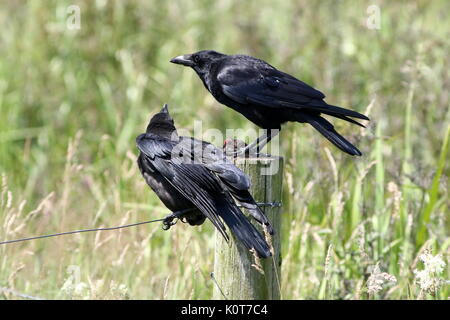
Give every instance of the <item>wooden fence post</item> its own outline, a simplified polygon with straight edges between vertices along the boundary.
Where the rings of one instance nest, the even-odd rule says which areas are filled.
[[[282,208],[278,206],[271,207],[267,206],[262,208],[273,225],[275,232],[272,238],[274,253],[273,257],[260,260],[264,275],[253,266],[255,259],[251,253],[231,235],[229,243],[224,240],[220,233],[216,231],[215,257],[214,272],[214,287],[213,298],[234,300],[243,299],[280,299],[281,276],[280,272],[281,260],[280,246],[281,228],[281,216]],[[234,163],[249,176],[252,184],[251,192],[255,200],[262,203],[281,203],[281,195],[283,175],[283,157],[265,157],[263,158],[237,158]],[[251,220],[254,225],[264,234],[260,225]]]

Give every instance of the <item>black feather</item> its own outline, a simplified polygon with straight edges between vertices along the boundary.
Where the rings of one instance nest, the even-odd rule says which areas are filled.
[[[192,67],[201,79],[208,90],[219,102],[235,110],[263,129],[280,129],[283,123],[290,121],[307,122],[303,120],[309,115],[320,115],[321,113],[341,119],[360,126],[364,126],[351,118],[370,120],[367,116],[355,111],[336,106],[330,105],[324,101],[325,95],[320,91],[300,80],[286,73],[279,70],[262,60],[247,55],[228,55],[210,50],[206,50],[189,55],[185,55],[182,60],[173,59],[172,62]],[[312,118],[310,123],[323,135],[342,150],[353,155],[359,155],[360,152],[325,122]],[[196,61],[191,60],[194,56]]]
[[[237,206],[234,199],[243,204],[257,221],[268,226],[269,230],[273,232],[272,228],[264,214],[257,206],[253,198],[249,192],[250,184],[249,178],[233,164],[228,161],[221,150],[206,142],[187,137],[178,137],[167,107],[153,117],[147,129],[147,133],[139,135],[136,139],[137,146],[141,153],[138,158],[139,168],[147,183],[169,209],[173,211],[178,211],[190,208],[197,209],[186,218],[192,226],[203,223],[202,216],[208,218],[227,241],[229,240],[225,225],[248,250],[254,248],[259,256],[265,258],[271,255],[269,246],[264,238]]]

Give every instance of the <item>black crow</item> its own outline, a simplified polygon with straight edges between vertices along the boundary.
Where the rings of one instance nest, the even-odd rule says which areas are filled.
[[[262,60],[247,55],[227,55],[209,49],[172,58],[171,62],[192,67],[198,75],[209,92],[215,97],[217,101],[237,111],[261,128],[266,129],[266,133],[241,151],[259,150],[277,134],[282,124],[288,121],[295,121],[310,124],[337,147],[348,154],[362,156],[361,152],[347,140],[335,131],[333,125],[319,115],[324,114],[339,118],[364,127],[364,126],[349,117],[370,120],[366,116],[357,112],[327,104],[324,100],[324,94],[292,76],[279,70]]]
[[[254,248],[260,257],[266,258],[271,255],[270,249],[265,239],[249,221],[236,204],[235,200],[243,207],[247,209],[252,217],[258,222],[265,225],[269,233],[273,234],[273,229],[270,223],[249,192],[250,184],[249,178],[245,174],[226,158],[222,150],[209,143],[189,137],[178,136],[174,123],[166,104],[161,111],[152,117],[145,133],[138,136],[136,140],[137,146],[140,152],[137,162],[140,170],[147,183],[169,210],[179,213],[169,215],[164,222],[168,229],[175,218],[184,219],[191,225],[200,225],[208,218],[228,242],[229,238],[222,220],[236,237],[240,241],[249,249]]]

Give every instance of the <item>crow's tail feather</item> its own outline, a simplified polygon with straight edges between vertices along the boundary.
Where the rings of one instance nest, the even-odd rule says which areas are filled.
[[[263,225],[267,228],[267,232],[272,235],[274,234],[274,230],[272,225],[270,221],[268,219],[265,214],[256,203],[254,204],[241,203],[241,205],[247,209],[250,214],[259,224]]]
[[[317,115],[303,115],[303,119],[321,133],[325,137],[337,147],[343,151],[353,156],[361,156],[362,154],[358,149],[338,133],[335,130],[332,124],[325,119]]]
[[[253,226],[244,214],[239,209],[236,205],[225,200],[220,204],[219,209],[220,215],[234,236],[249,250],[254,248],[260,258],[266,258],[272,256],[270,248],[266,241],[259,231]]]
[[[272,235],[274,234],[274,230],[271,223],[265,214],[257,204],[248,190],[240,190],[236,188],[232,185],[224,181],[225,184],[232,195],[238,202],[241,206],[248,210],[249,214],[260,224],[266,226],[268,232]]]
[[[315,102],[310,104],[313,108],[311,110],[319,111],[320,112],[329,115],[341,118],[346,117],[351,117],[360,119],[365,120],[371,120],[366,116],[358,112],[337,106],[327,104],[325,101],[320,101],[320,103],[319,104],[316,100]],[[362,124],[357,123],[360,125]]]

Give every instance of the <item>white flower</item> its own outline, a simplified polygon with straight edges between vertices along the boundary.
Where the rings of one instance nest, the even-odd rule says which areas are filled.
[[[72,276],[69,276],[65,281],[62,287],[61,286],[61,291],[66,295],[72,298],[78,299],[83,298],[88,298],[89,288],[87,284],[83,282],[76,282]]]
[[[89,288],[87,284],[83,282],[82,282],[75,284],[73,294],[75,297],[79,297],[88,298],[89,296]]]
[[[419,258],[423,262],[424,266],[423,270],[414,269],[415,278],[416,282],[422,290],[427,292],[431,294],[435,293],[440,287],[444,281],[444,280],[439,277],[439,275],[444,269],[446,265],[442,258],[441,254],[434,256],[426,249],[425,253],[421,254]]]
[[[110,286],[110,290],[113,295],[123,299],[129,299],[129,291],[128,287],[124,284],[119,284],[119,286],[116,282],[112,281],[111,280]]]
[[[381,271],[378,264],[377,263],[374,267],[372,272],[368,279],[367,284],[368,292],[369,294],[373,294],[378,292],[382,290],[384,285],[390,283],[396,283],[397,281],[398,280],[394,276],[389,274],[385,272],[381,272]]]
[[[71,277],[70,277],[66,279],[62,287],[61,286],[61,291],[65,294],[71,296],[73,295],[74,288],[73,281]]]
[[[442,258],[442,255],[439,254],[435,256],[432,255],[428,252],[426,252],[420,256],[420,258],[423,262],[425,266],[425,269],[433,273],[439,274],[443,271],[446,264],[445,263]]]

